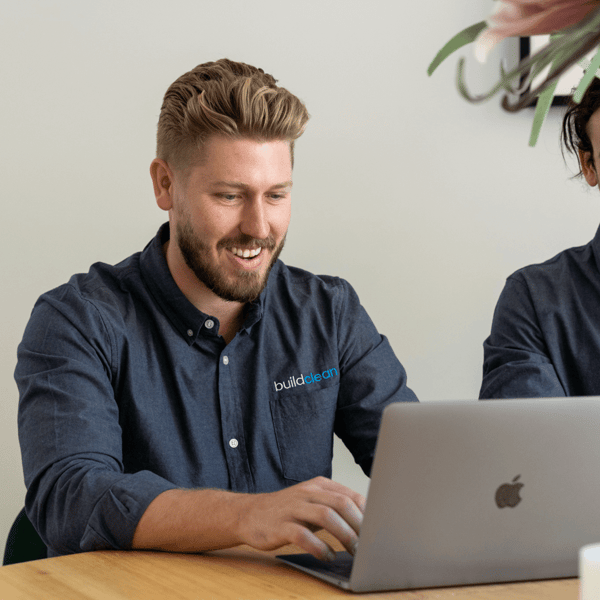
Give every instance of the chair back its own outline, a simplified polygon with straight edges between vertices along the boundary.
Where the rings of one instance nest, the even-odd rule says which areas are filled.
[[[46,558],[48,554],[46,546],[34,528],[27,516],[24,507],[19,513],[14,522],[9,532],[6,545],[3,562],[3,566],[13,564]]]

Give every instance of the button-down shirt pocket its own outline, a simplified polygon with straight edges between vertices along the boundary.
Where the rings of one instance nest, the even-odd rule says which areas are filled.
[[[284,478],[295,482],[304,481],[317,476],[331,477],[331,464],[333,452],[333,432],[339,385],[335,382],[326,387],[309,391],[305,389],[291,393],[274,393],[271,398],[271,412]]]

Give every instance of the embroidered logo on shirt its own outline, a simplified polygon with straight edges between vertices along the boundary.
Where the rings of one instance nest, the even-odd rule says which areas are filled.
[[[336,368],[332,368],[326,370],[321,373],[313,374],[312,372],[308,375],[304,376],[303,374],[297,377],[291,376],[287,382],[274,382],[275,390],[277,392],[282,390],[304,385],[308,385],[314,382],[318,382],[324,379],[328,379],[338,375],[338,372]]]

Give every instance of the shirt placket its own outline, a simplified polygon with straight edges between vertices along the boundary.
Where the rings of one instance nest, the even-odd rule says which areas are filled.
[[[221,414],[222,439],[228,467],[231,490],[243,492],[254,492],[244,436],[243,419],[243,412],[240,405],[240,400],[233,383],[234,378],[231,372],[235,365],[231,345],[229,345],[221,352],[218,379],[219,399]]]

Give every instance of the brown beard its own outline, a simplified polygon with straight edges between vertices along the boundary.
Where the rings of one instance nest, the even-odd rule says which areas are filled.
[[[285,241],[285,236],[277,248],[272,234],[262,240],[243,234],[235,240],[222,240],[218,242],[217,249],[245,246],[260,247],[273,252],[272,258],[264,273],[241,271],[231,283],[227,282],[215,265],[210,264],[210,247],[196,236],[188,220],[182,222],[178,222],[176,228],[178,246],[187,265],[194,273],[197,279],[222,299],[227,301],[245,303],[255,300],[260,294],[266,285],[269,274],[283,248]]]

